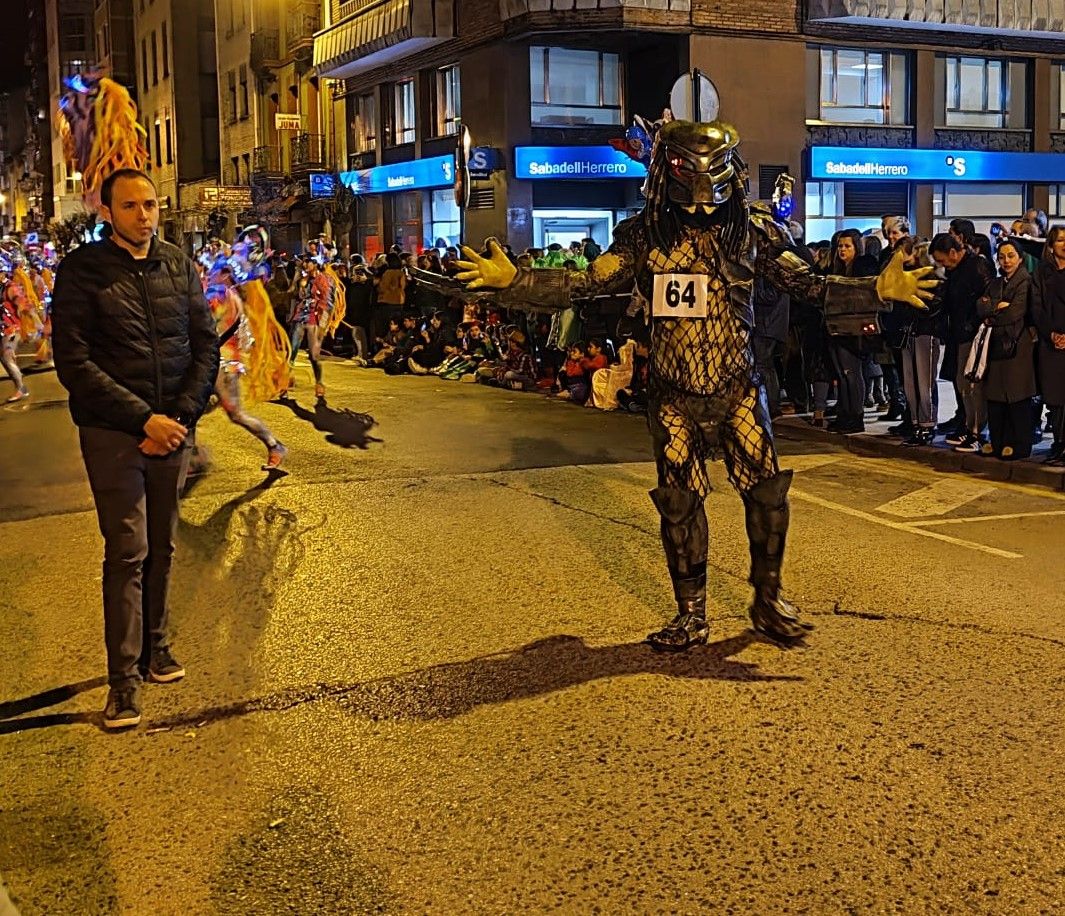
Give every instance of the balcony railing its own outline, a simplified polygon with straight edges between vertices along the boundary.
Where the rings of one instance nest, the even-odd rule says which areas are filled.
[[[252,166],[253,174],[259,176],[282,174],[280,148],[271,146],[260,146],[253,149]]]
[[[280,38],[279,31],[275,29],[264,29],[251,34],[250,57],[250,67],[257,75],[265,76],[280,64]]]
[[[912,28],[946,29],[966,32],[991,33],[1007,31],[1045,34],[1059,39],[1065,26],[1065,2],[1061,0],[953,0],[945,3],[940,0],[816,0],[809,0],[807,16],[810,21],[848,20],[849,24],[866,24],[872,21],[885,25],[901,22]]]
[[[320,4],[309,2],[305,0],[297,0],[290,5],[285,23],[285,38],[286,54],[291,55],[298,49],[304,45],[313,45],[313,34],[320,29],[321,23]]]
[[[300,169],[321,168],[325,161],[325,153],[324,134],[301,133],[291,139],[291,162],[293,171]]]

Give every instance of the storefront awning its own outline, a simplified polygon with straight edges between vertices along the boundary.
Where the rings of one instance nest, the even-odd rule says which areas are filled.
[[[344,79],[450,39],[454,37],[454,0],[376,0],[365,5],[355,13],[316,35],[314,41],[314,65],[319,76]]]

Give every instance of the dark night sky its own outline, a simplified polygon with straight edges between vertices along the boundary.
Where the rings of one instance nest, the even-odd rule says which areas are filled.
[[[28,26],[28,9],[30,0],[0,0],[5,26],[2,43],[0,41],[0,91],[24,85],[29,81],[23,62]]]

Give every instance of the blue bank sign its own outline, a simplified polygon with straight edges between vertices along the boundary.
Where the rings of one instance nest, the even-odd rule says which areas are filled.
[[[813,147],[810,151],[810,180],[900,180],[924,182],[992,181],[1001,182],[1056,182],[1065,180],[1065,155],[1049,153],[1020,153],[952,150],[859,148]]]
[[[400,191],[446,187],[453,184],[455,164],[453,154],[341,173],[340,180],[356,194],[376,194]]]
[[[515,176],[520,179],[548,179],[577,180],[600,179],[643,179],[647,174],[645,166],[610,146],[560,146],[556,147],[515,147]]]

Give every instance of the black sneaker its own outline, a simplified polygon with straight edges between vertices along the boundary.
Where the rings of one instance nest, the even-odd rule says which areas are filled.
[[[934,434],[932,429],[921,428],[917,430],[901,444],[905,447],[920,447],[927,446],[932,444]]]
[[[954,446],[960,445],[964,443],[973,436],[965,430],[957,429],[959,430],[953,430],[947,434],[945,441],[947,445]]]
[[[139,688],[134,684],[112,687],[109,692],[103,715],[103,726],[108,729],[119,729],[133,727],[139,724],[141,720],[141,707],[139,699]]]
[[[982,444],[979,438],[969,433],[964,440],[954,445],[952,450],[959,452],[980,453]]]
[[[904,423],[899,424],[888,428],[887,433],[892,436],[907,438],[912,436],[916,433],[916,428],[912,424]]]
[[[147,679],[157,683],[169,683],[182,679],[186,673],[185,669],[173,656],[168,648],[153,651],[147,674]]]

